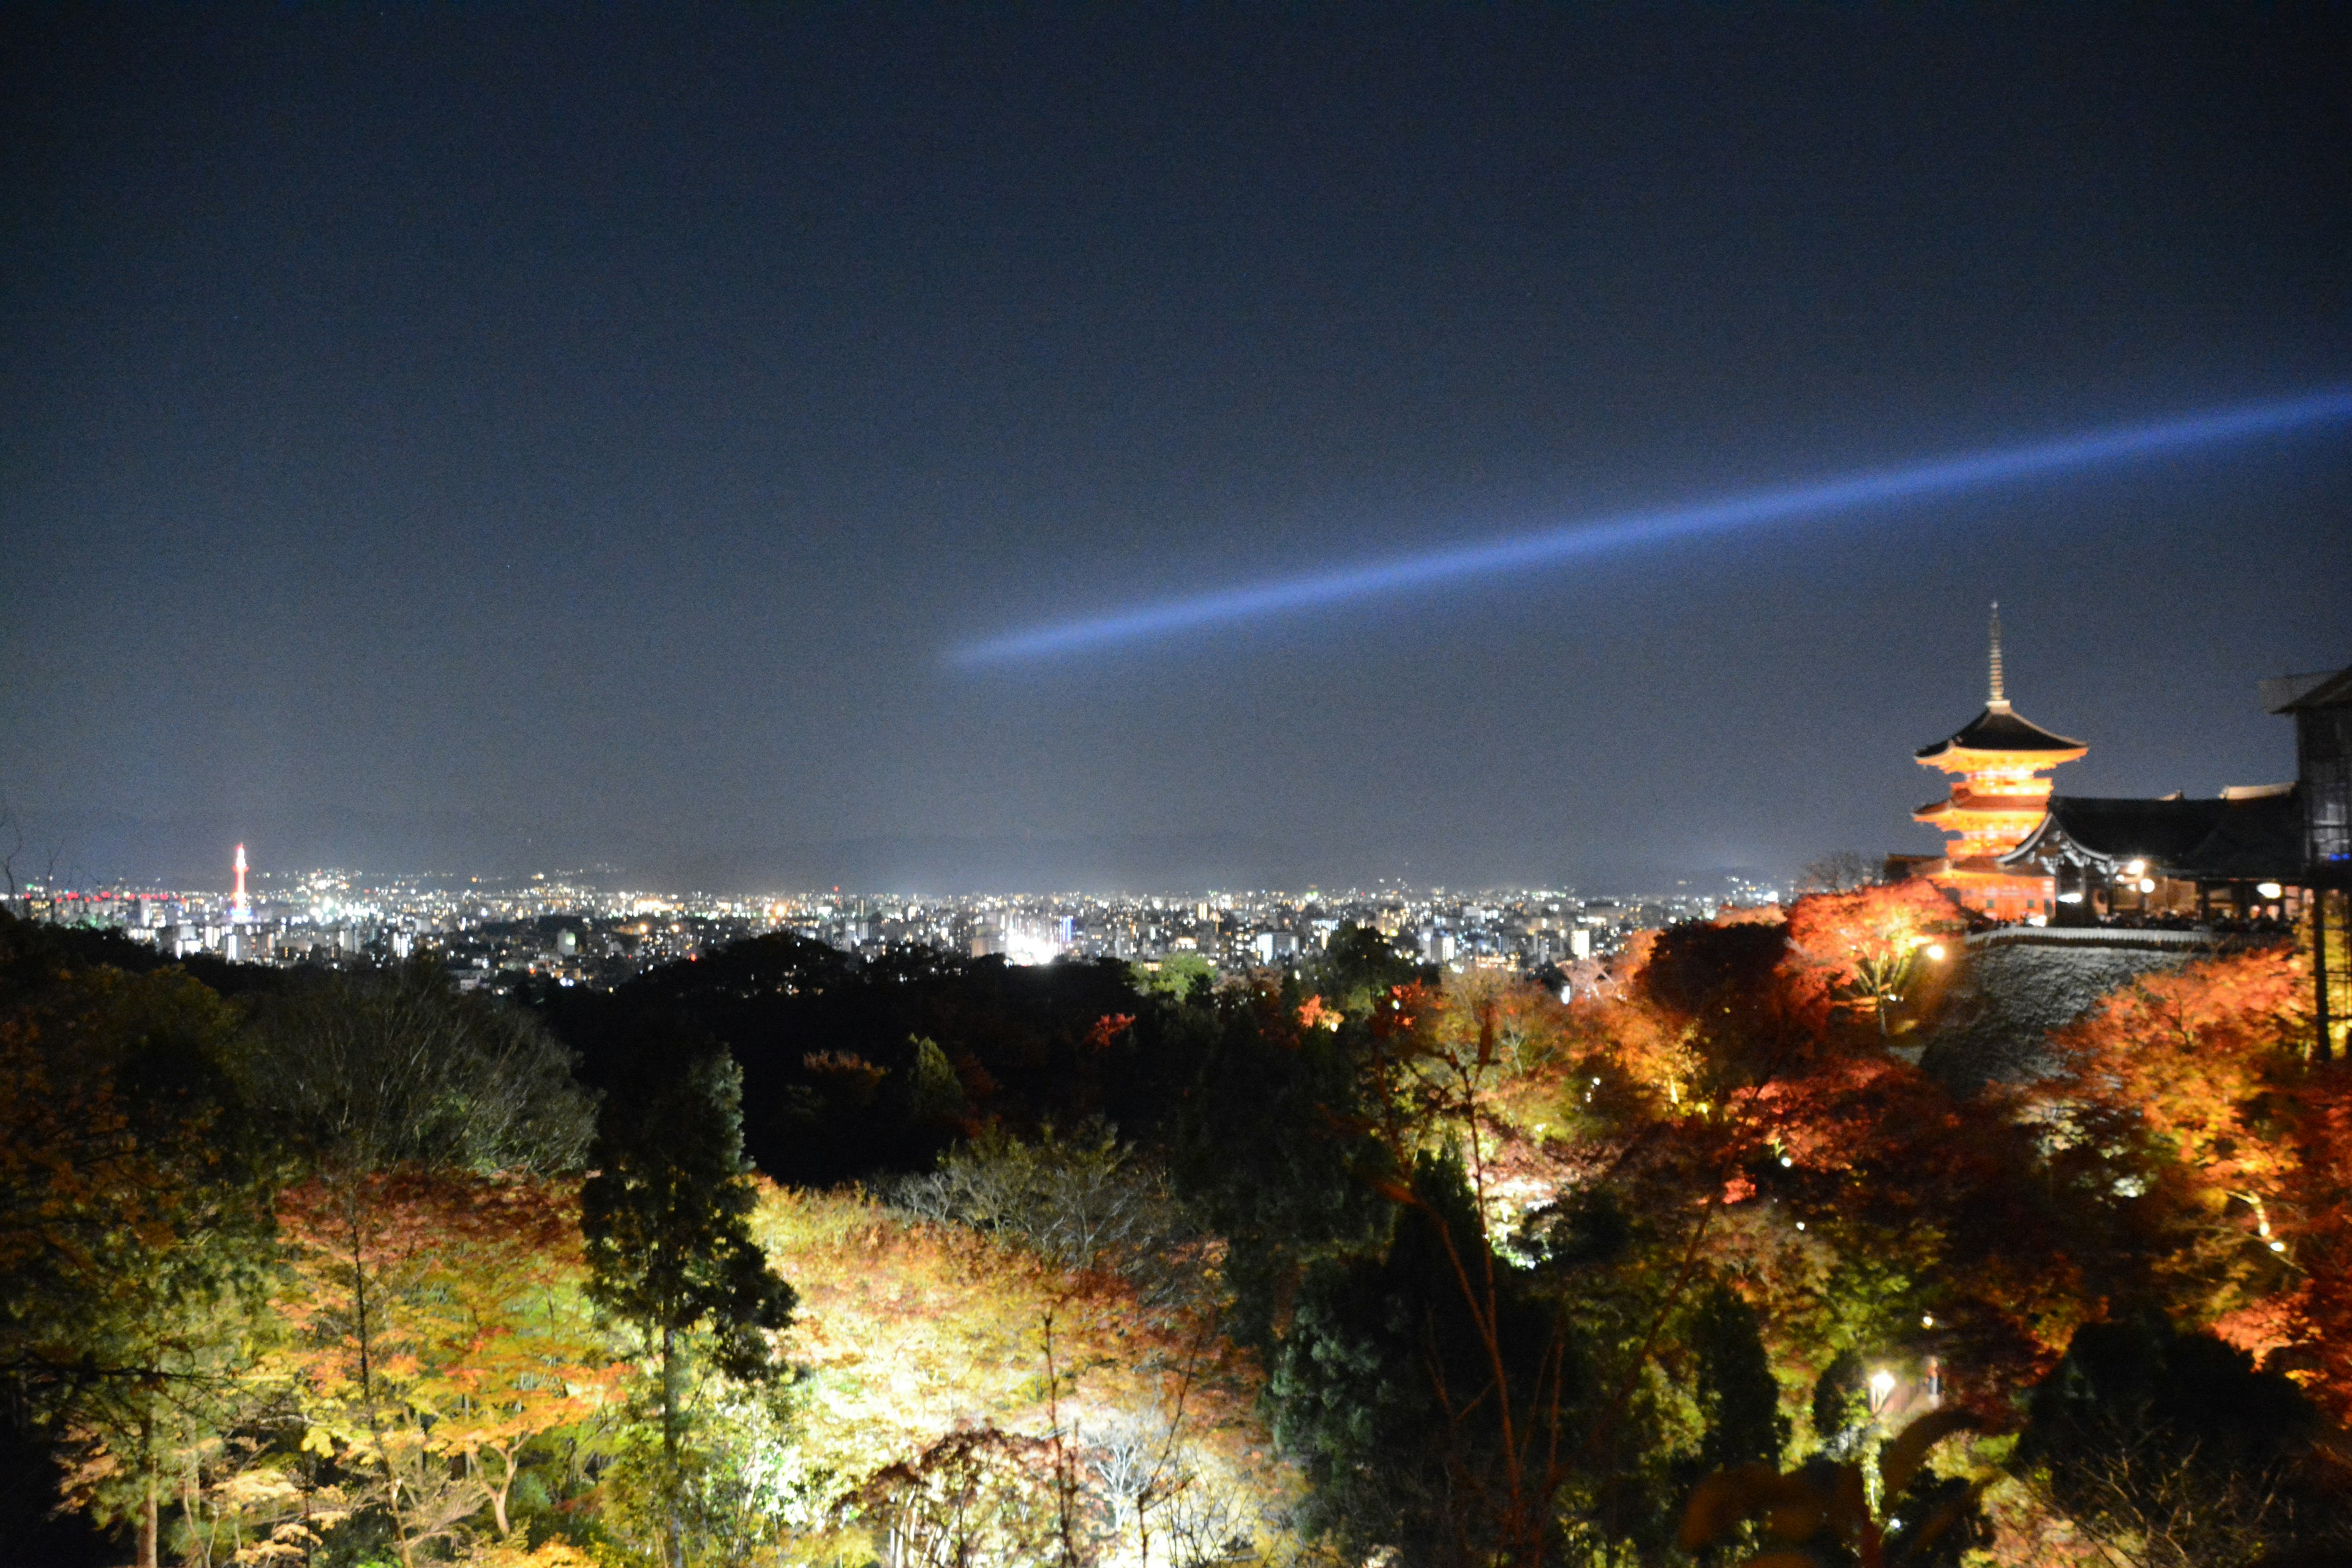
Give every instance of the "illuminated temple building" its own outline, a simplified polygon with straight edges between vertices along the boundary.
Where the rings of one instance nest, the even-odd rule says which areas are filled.
[[[2048,731],[2016,713],[2006,697],[1997,604],[1991,624],[1989,701],[1984,710],[1958,732],[1915,753],[1918,763],[1952,775],[1948,797],[1920,807],[1914,818],[1948,835],[1945,856],[1915,863],[1909,869],[1934,881],[1964,905],[2000,921],[2019,921],[2053,912],[2057,891],[2053,877],[2000,863],[2034,833],[2046,816],[2053,787],[2046,771],[2086,754],[2084,743]]]
[[[2006,698],[1997,605],[1991,625],[1989,703],[1958,732],[1915,752],[1916,762],[1952,776],[1948,798],[1919,807],[1913,818],[1948,836],[1943,856],[1889,855],[1886,879],[1925,877],[1969,909],[1997,921],[2057,926],[2032,940],[2106,939],[2105,932],[2062,928],[2116,927],[2250,941],[2293,940],[2308,963],[2317,1057],[2352,1058],[2352,668],[2276,678],[2261,683],[2263,709],[2296,721],[2297,776],[2292,782],[2225,787],[2216,798],[2110,798],[2054,795],[2047,772],[2087,753],[2084,743],[2045,730],[2017,714]]]

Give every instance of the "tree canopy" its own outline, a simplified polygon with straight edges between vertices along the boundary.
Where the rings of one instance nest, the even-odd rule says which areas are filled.
[[[0,924],[0,1375],[65,1504],[132,1542],[143,1561],[588,1564],[1395,1563],[1550,1566],[2038,1563],[2079,1546],[2144,1563],[2257,1563],[2341,1548],[2352,1393],[2352,1097],[2343,1066],[2313,1059],[2303,962],[2284,947],[2215,955],[2127,984],[2045,1044],[2052,1077],[1958,1090],[1913,1066],[1951,968],[1968,962],[1956,911],[1930,890],[1869,885],[1645,935],[1616,960],[1621,984],[1559,994],[1504,973],[1426,967],[1356,927],[1296,969],[1179,986],[1114,963],[1039,967],[908,952],[864,962],[791,938],[763,938],[601,994],[509,1002],[458,991],[428,964],[209,979],[114,941]]]

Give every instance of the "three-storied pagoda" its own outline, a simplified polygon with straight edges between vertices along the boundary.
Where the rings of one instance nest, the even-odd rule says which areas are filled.
[[[1915,752],[1918,763],[1953,775],[1948,797],[1920,807],[1914,818],[1949,836],[1944,858],[1916,868],[1962,903],[1997,920],[2018,921],[2052,912],[2057,889],[2050,877],[2024,874],[1999,864],[2000,858],[2017,848],[2042,824],[2053,786],[2045,771],[2085,755],[2087,745],[2043,729],[2015,713],[2006,696],[1998,604],[1994,605],[1990,629],[1990,694],[1986,710],[1956,734]]]

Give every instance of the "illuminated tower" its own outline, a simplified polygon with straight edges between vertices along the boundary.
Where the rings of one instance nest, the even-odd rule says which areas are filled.
[[[231,923],[242,924],[250,922],[250,910],[247,900],[246,879],[248,868],[245,846],[240,842],[236,847],[234,862],[235,884],[231,912]]]
[[[2015,713],[2006,696],[1998,605],[1994,604],[1990,629],[1990,692],[1987,709],[1958,732],[1915,753],[1918,763],[1953,775],[1948,797],[1916,811],[1915,819],[1948,835],[1944,867],[1929,875],[1964,904],[1999,919],[2016,920],[2050,911],[2055,889],[2047,878],[2014,874],[1994,864],[1997,858],[2020,845],[2042,821],[2053,786],[2044,771],[2085,755],[2086,745],[2042,729]]]

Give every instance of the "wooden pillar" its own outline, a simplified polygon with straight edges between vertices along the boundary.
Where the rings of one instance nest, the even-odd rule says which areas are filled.
[[[2316,1026],[2316,1059],[2324,1063],[2333,1059],[2333,1044],[2328,972],[2328,942],[2326,928],[2328,896],[2325,889],[2314,887],[2306,893],[2310,902],[2315,988],[2315,1016]]]

